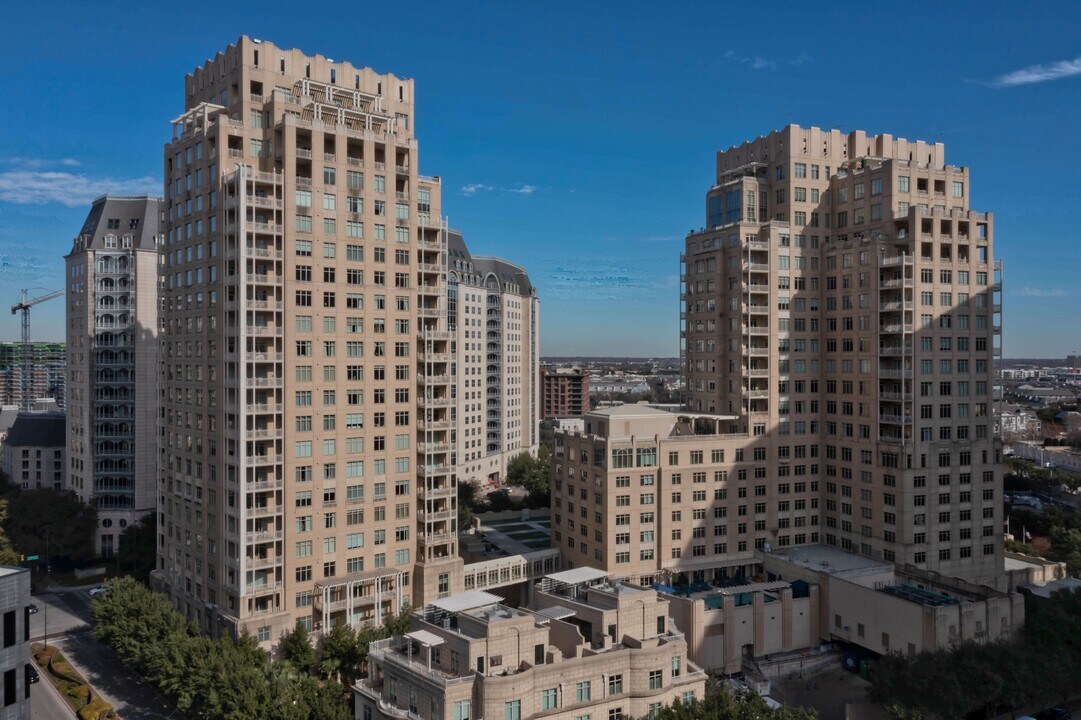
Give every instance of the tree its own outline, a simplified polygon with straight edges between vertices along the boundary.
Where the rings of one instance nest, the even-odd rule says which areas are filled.
[[[81,501],[73,492],[48,489],[29,489],[8,494],[8,516],[4,528],[12,543],[24,554],[35,554],[45,558],[47,543],[49,556],[52,561],[79,563],[94,559],[94,536],[97,523],[96,510]]]
[[[525,451],[513,458],[507,466],[506,475],[509,484],[523,487],[529,494],[528,507],[549,507],[551,477],[550,456],[547,448],[541,447],[536,458]]]
[[[308,631],[304,625],[298,622],[294,630],[283,634],[281,638],[279,648],[282,658],[292,664],[301,673],[309,673],[315,664],[315,654]]]
[[[118,563],[123,562],[123,568],[131,568],[133,577],[144,583],[149,583],[150,573],[156,568],[157,548],[157,515],[154,511],[145,515],[140,521],[125,528],[121,534],[119,544]]]
[[[772,710],[758,694],[750,692],[730,694],[725,686],[715,683],[708,683],[704,699],[696,699],[689,703],[679,701],[662,709],[656,717],[660,720],[814,720],[817,716],[816,711],[799,708],[784,707]]]
[[[19,565],[22,560],[20,551],[9,539],[5,530],[7,525],[8,509],[8,501],[5,499],[0,499],[0,564],[7,565]]]

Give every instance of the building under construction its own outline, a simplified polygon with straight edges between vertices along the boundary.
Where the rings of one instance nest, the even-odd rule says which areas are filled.
[[[65,377],[66,361],[65,344],[53,342],[34,342],[30,344],[31,361],[30,404],[41,398],[53,398],[62,410],[65,405]],[[20,342],[2,342],[0,346],[0,405],[23,405],[23,369],[24,365],[23,346]]]

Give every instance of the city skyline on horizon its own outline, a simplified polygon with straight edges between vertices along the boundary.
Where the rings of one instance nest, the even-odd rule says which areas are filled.
[[[63,285],[63,261],[92,197],[105,192],[162,194],[159,141],[170,119],[182,112],[182,86],[174,79],[241,34],[414,77],[421,101],[417,132],[425,143],[421,171],[444,177],[450,226],[461,229],[480,254],[502,256],[525,267],[539,288],[542,356],[678,357],[678,253],[687,230],[704,226],[703,192],[712,184],[715,153],[787,125],[856,128],[947,145],[947,162],[976,169],[973,206],[994,208],[1004,266],[1004,358],[1066,356],[1079,343],[1058,329],[1069,324],[1071,298],[1077,296],[1069,272],[1081,258],[1076,243],[1055,241],[1071,231],[1052,209],[1068,202],[1068,169],[1081,150],[1053,105],[1074,100],[1061,92],[1081,81],[1068,34],[1050,28],[1071,26],[1059,14],[1035,11],[1005,30],[969,13],[977,33],[949,38],[957,52],[931,61],[909,56],[903,66],[887,62],[885,77],[904,75],[923,101],[912,105],[897,103],[897,85],[848,62],[863,38],[844,46],[763,52],[748,41],[732,42],[706,57],[694,51],[699,29],[634,13],[613,22],[584,7],[574,9],[580,22],[564,29],[562,8],[507,9],[485,4],[456,17],[463,28],[452,68],[424,47],[441,26],[442,7],[404,10],[402,28],[335,34],[243,17],[239,10],[225,10],[218,33],[182,29],[160,48],[133,37],[120,56],[111,48],[97,50],[100,63],[81,62],[95,34],[55,28],[49,46],[30,43],[45,18],[29,9],[17,9],[12,53],[16,66],[5,89],[32,101],[61,82],[69,100],[87,108],[82,114],[0,109],[10,149],[0,160],[0,278],[13,288],[40,287],[37,295]],[[1018,165],[1029,161],[1037,136],[1047,137],[1061,161],[1042,167],[1048,190],[1023,197],[1013,190]],[[46,303],[33,310],[33,339],[43,341],[63,337],[63,303]],[[861,89],[861,102],[839,103],[814,78],[844,70]],[[574,38],[604,20],[624,31],[577,45]],[[836,9],[802,19],[792,12],[780,22],[831,24]],[[13,87],[23,65],[42,75],[40,86]],[[135,112],[100,111],[131,99],[125,88],[141,87]],[[151,24],[159,9],[131,6],[124,15]],[[731,109],[727,96],[756,93],[756,107]],[[18,338],[18,318],[5,314],[0,341]],[[944,42],[945,22],[927,26],[926,47]],[[554,51],[546,38],[557,29],[566,32],[567,51]],[[975,61],[991,44],[999,51],[992,69]],[[85,28],[116,19],[108,12],[70,25]],[[640,42],[632,58],[618,56],[625,46],[617,34]],[[934,10],[944,19],[969,12],[959,6]],[[492,53],[509,55],[505,68],[492,67]],[[1006,132],[1030,142],[1003,143]],[[723,9],[702,7],[697,13],[720,15]],[[702,92],[708,80],[719,90]]]

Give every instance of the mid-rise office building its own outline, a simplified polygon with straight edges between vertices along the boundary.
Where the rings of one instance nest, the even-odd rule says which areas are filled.
[[[3,618],[3,644],[0,648],[0,672],[3,678],[3,697],[0,706],[0,720],[30,720],[30,691],[32,668],[30,664],[30,571],[24,567],[0,566],[0,614]]]
[[[706,674],[688,659],[685,636],[670,622],[668,601],[650,589],[608,579],[607,574],[587,567],[542,577],[536,587],[534,609],[505,606],[498,596],[476,590],[432,602],[411,617],[411,631],[404,636],[372,643],[369,653],[369,674],[354,687],[357,720],[387,720],[406,716],[434,720],[461,720],[465,718],[554,718],[558,720],[648,717],[678,700],[685,702],[704,697]]]
[[[419,174],[414,81],[243,37],[185,79],[185,111],[174,122],[174,137],[165,145],[166,227],[162,289],[164,322],[162,344],[161,532],[156,582],[185,614],[210,631],[246,629],[267,644],[299,621],[322,633],[341,623],[378,622],[410,600],[417,606],[461,588],[452,434],[458,398],[452,369],[456,336],[447,322],[447,230],[440,214],[440,179]]]
[[[752,550],[819,542],[864,556],[997,586],[1003,581],[1001,446],[992,432],[992,366],[1000,341],[1000,266],[993,258],[993,215],[969,209],[970,171],[945,164],[943,145],[791,126],[718,154],[716,184],[706,193],[707,228],[687,236],[680,312],[688,412],[675,417],[587,416],[585,433],[556,444],[553,532],[574,564],[599,563],[617,575],[667,571],[699,580],[751,562]]]
[[[522,452],[535,453],[539,445],[538,372],[539,350],[539,304],[536,291],[524,269],[502,259],[471,255],[460,234],[452,232],[449,236],[447,317],[450,330],[454,333],[458,393],[454,432],[455,474],[460,481],[487,482],[502,478],[508,462]]]
[[[590,376],[581,369],[543,366],[540,374],[543,418],[574,417],[583,415],[590,410]]]
[[[22,342],[2,342],[0,346],[0,405],[14,405],[21,408],[30,406],[39,399],[48,398],[55,400],[59,408],[63,409],[66,400],[65,389],[66,376],[65,371],[66,356],[64,343],[42,342],[33,342],[30,347],[31,365],[31,377],[29,385],[30,398],[27,403],[23,403],[24,348]]]
[[[67,352],[67,487],[97,510],[99,528],[95,538],[96,553],[109,557],[118,549],[122,531],[156,509],[157,494],[157,449],[159,409],[158,342],[159,325],[158,270],[162,234],[161,199],[149,196],[127,197],[105,195],[95,200],[66,260],[67,276],[66,312]]]

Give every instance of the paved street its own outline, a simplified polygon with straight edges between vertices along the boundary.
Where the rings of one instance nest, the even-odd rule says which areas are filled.
[[[89,632],[92,617],[85,590],[72,590],[34,595],[31,601],[39,607],[39,612],[32,615],[30,624],[32,640],[39,641],[44,638],[46,622],[50,639],[74,632]]]
[[[67,717],[73,717],[73,713],[70,707],[43,675],[41,680],[31,687],[31,720],[61,720]]]

